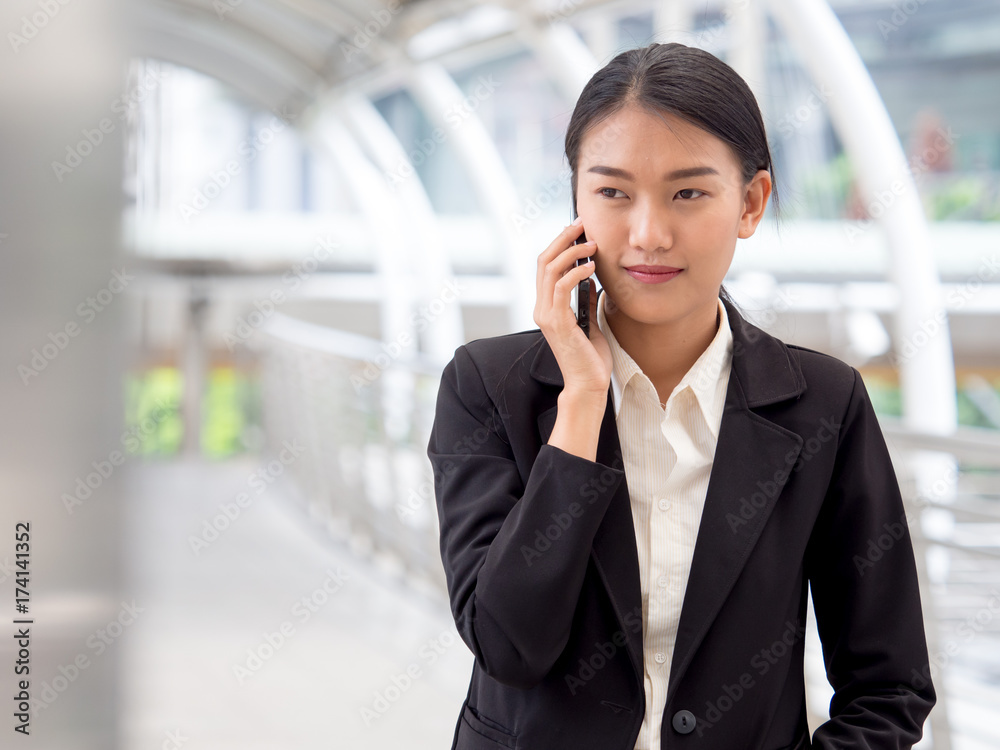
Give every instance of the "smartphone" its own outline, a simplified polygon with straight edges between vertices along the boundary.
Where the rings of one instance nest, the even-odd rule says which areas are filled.
[[[576,294],[576,315],[578,324],[589,339],[590,290],[591,278],[588,277],[579,282]],[[575,196],[574,194],[572,209],[573,221],[578,217]],[[579,244],[587,242],[586,234],[584,230],[574,244]],[[575,261],[577,266],[584,264],[590,261],[590,256]]]

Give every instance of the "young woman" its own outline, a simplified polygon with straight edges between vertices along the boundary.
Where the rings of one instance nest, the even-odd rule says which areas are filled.
[[[902,750],[916,743],[936,698],[929,671],[914,557],[896,476],[859,371],[829,355],[783,342],[746,321],[722,287],[738,239],[752,236],[772,193],[772,166],[762,118],[750,89],[731,68],[707,52],[677,44],[654,44],[620,54],[589,80],[573,112],[565,141],[580,221],[565,228],[538,257],[535,329],[460,345],[443,372],[428,453],[433,466],[442,555],[456,626],[476,658],[469,689],[457,723],[452,750],[659,750],[664,747],[727,750]],[[829,680],[834,690],[829,720],[809,735],[802,673],[808,586],[811,590]],[[603,290],[592,294],[589,341],[570,307],[570,289],[595,272]],[[585,229],[590,245],[573,244]],[[594,265],[574,265],[588,255]]]

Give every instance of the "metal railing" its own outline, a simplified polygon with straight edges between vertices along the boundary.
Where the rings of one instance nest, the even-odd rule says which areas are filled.
[[[446,583],[438,545],[438,524],[431,472],[426,450],[442,367],[417,356],[393,358],[378,341],[277,314],[271,324],[261,329],[251,344],[260,354],[262,414],[267,441],[265,451],[277,453],[286,441],[297,441],[305,450],[289,468],[307,513],[358,554],[379,560],[417,587],[424,586],[446,597]]]
[[[879,420],[893,459],[907,512],[918,570],[930,660],[929,668],[939,699],[929,718],[934,750],[950,750],[967,742],[956,743],[958,735],[975,747],[1000,747],[1000,735],[995,720],[1000,704],[1000,431],[962,426],[949,436],[910,432],[898,420]],[[944,471],[932,485],[918,481],[919,462],[944,456],[953,463],[953,471]],[[963,720],[953,720],[956,692],[961,693]],[[966,689],[957,692],[955,686],[961,681]]]
[[[278,453],[286,441],[297,441],[305,452],[288,468],[306,513],[359,555],[392,562],[401,579],[438,597],[448,597],[438,544],[438,524],[431,466],[425,454],[443,365],[414,354],[387,351],[380,342],[278,314],[251,343],[260,355],[263,417],[269,452]],[[987,607],[991,591],[1000,594],[1000,432],[964,427],[949,436],[915,434],[890,419],[880,419],[904,498],[919,571],[932,672],[940,700],[929,718],[934,750],[952,750],[949,694],[945,677],[957,669],[987,685],[983,700],[991,700],[987,683],[1000,684],[1000,617]],[[955,489],[944,498],[918,490],[914,469],[916,458],[928,452],[952,457],[956,465]],[[1000,745],[1000,737],[984,718],[982,726],[963,720],[959,731],[991,746]]]

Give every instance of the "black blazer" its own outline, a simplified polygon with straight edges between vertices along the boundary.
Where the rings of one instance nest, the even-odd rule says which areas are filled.
[[[747,321],[726,301],[734,342],[732,367],[711,475],[683,603],[662,723],[662,748],[721,750],[861,749],[900,750],[917,742],[934,701],[913,550],[896,475],[859,371],[830,355],[782,342]],[[610,386],[595,462],[548,445],[563,382],[557,361],[539,329],[471,341],[459,347],[443,371],[427,453],[434,469],[441,552],[456,629],[476,658],[469,688],[456,727],[452,750],[633,750],[645,712],[641,590],[633,520]],[[829,681],[835,691],[828,720],[809,738],[803,678],[804,633],[810,584]]]

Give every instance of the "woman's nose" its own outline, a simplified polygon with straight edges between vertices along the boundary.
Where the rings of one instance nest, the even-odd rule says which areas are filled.
[[[652,253],[669,249],[672,245],[672,230],[667,212],[653,204],[637,205],[629,216],[630,227],[629,240],[631,247]]]

